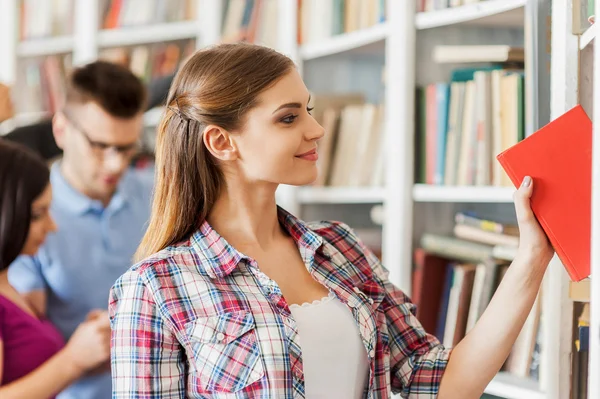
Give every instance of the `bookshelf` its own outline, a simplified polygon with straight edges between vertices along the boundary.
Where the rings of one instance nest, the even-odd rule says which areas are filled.
[[[387,110],[385,126],[386,154],[386,183],[382,188],[374,187],[351,188],[331,187],[285,188],[281,198],[284,204],[302,215],[314,216],[322,209],[323,219],[335,213],[350,222],[357,212],[368,214],[377,209],[377,220],[382,222],[383,263],[389,268],[392,281],[406,292],[411,293],[412,252],[420,234],[432,228],[445,232],[451,228],[443,219],[449,220],[458,209],[482,209],[489,213],[505,216],[514,214],[513,187],[479,186],[443,186],[414,183],[414,88],[427,82],[442,79],[450,67],[422,63],[442,35],[446,37],[443,44],[522,44],[529,37],[535,38],[526,60],[527,74],[545,64],[548,58],[544,56],[547,48],[549,3],[544,1],[510,0],[489,0],[450,9],[417,13],[415,2],[388,2],[386,22],[360,30],[341,34],[295,47],[293,43],[281,50],[295,57],[309,89],[340,92],[357,90],[356,82],[339,83],[339,76],[356,76],[347,64],[361,64],[367,58],[375,61],[363,68],[377,69],[380,62],[385,68],[385,102]],[[556,313],[551,309],[567,307],[564,293],[544,299],[541,309],[549,309],[541,319],[542,353],[539,381],[518,377],[502,372],[487,386],[486,393],[503,398],[537,398],[555,399],[567,397],[570,382],[564,370],[570,370],[569,356],[572,337],[565,323],[569,311]],[[526,130],[529,135],[549,117],[549,81],[526,79],[524,84],[534,99],[542,98],[548,102],[527,110]],[[545,286],[546,291],[561,292],[564,281],[562,266],[554,259]],[[294,1],[285,1],[281,11],[287,15],[287,21],[297,21],[297,11]],[[281,35],[293,36],[297,27],[293,26],[282,27]],[[415,65],[405,60],[416,60],[422,64]],[[319,69],[324,77],[314,72]]]
[[[441,42],[445,44],[518,44],[530,41],[537,64],[526,59],[526,76],[552,74],[548,82],[525,78],[526,89],[538,100],[527,107],[526,132],[531,132],[576,104],[581,94],[572,84],[582,77],[590,77],[592,69],[600,74],[600,61],[594,62],[585,74],[580,74],[579,62],[589,56],[600,57],[593,44],[597,30],[594,25],[577,37],[570,29],[573,13],[570,2],[552,1],[553,11],[551,25],[549,16],[550,0],[489,0],[437,11],[416,12],[416,1],[387,1],[386,20],[362,29],[299,45],[297,41],[298,19],[297,0],[277,0],[276,48],[294,59],[311,90],[330,92],[365,91],[370,101],[383,101],[387,110],[383,133],[386,146],[384,186],[370,187],[281,187],[277,194],[279,203],[293,213],[304,216],[342,219],[350,224],[378,228],[382,237],[383,260],[394,283],[410,294],[413,250],[421,233],[436,228],[445,233],[450,227],[447,223],[458,209],[482,209],[491,214],[511,215],[513,188],[485,186],[440,186],[414,183],[415,150],[415,86],[445,79],[450,67],[428,62],[433,46]],[[24,59],[69,53],[75,66],[94,60],[102,49],[123,46],[132,46],[195,38],[197,48],[219,42],[224,18],[225,0],[198,0],[197,13],[192,20],[106,30],[99,26],[99,0],[74,0],[73,35],[22,40],[18,36],[18,0],[0,0],[0,59],[7,60],[0,63],[0,82],[15,83],[18,65]],[[508,399],[561,399],[570,397],[573,305],[568,296],[568,280],[560,262],[556,258],[551,264],[542,290],[550,294],[543,297],[542,339],[543,343],[539,382],[501,373],[487,386],[486,393]],[[600,338],[600,278],[592,281],[592,331]],[[590,376],[600,374],[600,341],[591,340]],[[146,112],[144,120],[147,127],[156,126],[162,113],[161,108]],[[594,198],[600,198],[600,166],[596,155],[594,167]],[[35,112],[16,115],[12,124],[30,122],[41,116]],[[600,248],[600,218],[595,218],[593,226],[594,248]],[[600,274],[600,256],[596,251],[593,255],[593,274]],[[600,397],[599,381],[591,381],[590,397]],[[381,226],[371,221],[370,214],[375,204]],[[587,110],[600,119],[600,101]],[[385,89],[381,92],[376,87],[381,75],[385,75]],[[595,141],[594,154],[600,154],[600,143]],[[592,87],[600,91],[600,79],[595,80]],[[551,63],[546,51],[551,45],[553,55]]]
[[[21,24],[20,12],[21,0],[0,0],[0,57],[3,61],[0,65],[0,81],[15,86],[16,90],[23,84],[19,71],[23,64],[37,60],[42,60],[49,56],[69,57],[74,67],[97,59],[103,50],[114,48],[130,48],[135,46],[161,44],[189,39],[195,40],[196,49],[219,41],[220,33],[221,1],[203,2],[196,0],[186,0],[190,4],[195,3],[195,13],[188,19],[166,22],[139,24],[132,26],[120,26],[105,30],[100,20],[103,16],[101,8],[111,3],[104,0],[71,0],[72,10],[72,33],[64,35],[20,38]],[[34,112],[17,109],[17,116],[0,126],[0,134],[8,132],[14,127],[33,122],[48,116],[48,112]],[[153,109],[145,118],[147,126],[155,126],[161,112]]]

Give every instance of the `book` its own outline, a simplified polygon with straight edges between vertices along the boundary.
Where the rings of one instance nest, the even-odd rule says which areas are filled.
[[[531,208],[550,241],[572,280],[579,281],[589,276],[590,272],[591,199],[592,133],[592,124],[582,107],[578,105],[527,138],[499,154],[497,158],[514,185],[518,188],[525,176],[532,176],[534,187],[531,199]]]
[[[432,254],[427,253],[424,249],[419,248],[414,251],[414,269],[411,299],[417,308],[416,312],[417,318],[425,330],[430,334],[434,334],[436,330],[444,288],[449,260]]]
[[[432,57],[434,62],[439,63],[473,63],[482,62],[486,63],[505,62],[524,63],[524,48],[519,48],[506,45],[439,45],[434,47]]]

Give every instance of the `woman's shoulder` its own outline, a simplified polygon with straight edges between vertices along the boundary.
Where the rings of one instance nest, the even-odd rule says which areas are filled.
[[[336,245],[342,243],[352,243],[354,244],[359,242],[359,238],[351,227],[340,221],[331,220],[329,221],[324,221],[308,222],[307,227],[323,238],[326,241],[331,244]]]
[[[179,286],[183,285],[192,280],[197,284],[201,284],[204,281],[209,281],[208,277],[203,275],[198,265],[201,255],[196,252],[188,239],[187,240],[168,247],[138,262],[129,268],[117,281],[114,287],[117,288],[125,286],[138,285],[142,286],[154,296],[164,296],[156,294],[162,291],[169,290],[177,290]]]

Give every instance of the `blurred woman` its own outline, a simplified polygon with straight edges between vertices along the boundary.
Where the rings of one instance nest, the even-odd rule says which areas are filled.
[[[51,398],[83,375],[106,362],[109,357],[108,335],[110,331],[107,314],[97,313],[87,321],[82,323],[66,345],[60,333],[48,320],[39,316],[17,292],[8,284],[8,267],[20,255],[34,255],[48,234],[57,229],[49,212],[52,195],[47,166],[35,153],[19,145],[0,140],[0,398],[5,399],[29,398],[44,399]]]

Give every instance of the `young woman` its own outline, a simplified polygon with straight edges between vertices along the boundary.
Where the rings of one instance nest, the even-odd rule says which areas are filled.
[[[347,225],[337,222],[305,223],[275,205],[275,190],[279,184],[306,185],[317,176],[317,141],[326,133],[310,114],[310,96],[291,60],[271,49],[247,44],[226,44],[198,52],[178,72],[168,97],[168,109],[159,129],[154,204],[149,227],[137,254],[142,260],[116,282],[111,295],[113,398],[159,397],[164,398],[389,398],[392,391],[411,398],[478,398],[504,362],[532,306],[553,251],[529,208],[532,180],[527,178],[514,197],[522,238],[519,252],[485,314],[464,340],[451,351],[427,334],[414,316],[414,307],[408,298],[388,281],[386,270]]]
[[[92,315],[89,321],[82,323],[66,345],[57,329],[33,310],[8,283],[8,268],[18,255],[34,255],[47,235],[56,228],[49,212],[52,194],[49,182],[49,171],[44,162],[35,154],[26,148],[0,140],[0,398],[5,399],[30,398],[43,399],[50,398],[92,369],[100,366],[108,360],[110,352],[108,338],[110,328],[106,312]]]

